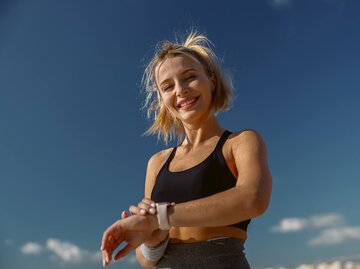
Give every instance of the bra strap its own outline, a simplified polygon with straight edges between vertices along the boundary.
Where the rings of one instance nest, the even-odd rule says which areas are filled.
[[[216,146],[215,151],[218,152],[220,150],[221,151],[224,144],[228,138],[230,134],[231,134],[233,133],[227,130],[225,130],[221,136]]]
[[[175,154],[177,147],[176,145],[172,150],[172,151],[165,163],[164,166],[168,168],[169,164],[173,158]]]
[[[232,132],[225,130],[221,136],[215,148],[214,153],[214,159],[217,158],[222,162],[224,159],[222,152],[222,149],[224,144],[228,138],[231,133],[232,135]]]

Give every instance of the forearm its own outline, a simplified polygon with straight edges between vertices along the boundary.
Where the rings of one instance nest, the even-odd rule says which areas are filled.
[[[198,226],[205,227],[214,227],[225,226],[240,222],[261,215],[266,210],[268,203],[268,194],[264,194],[262,190],[256,189],[242,188],[241,185],[222,192],[212,195],[208,197],[183,203],[178,204],[170,208],[168,214],[170,225],[176,227],[194,227]]]

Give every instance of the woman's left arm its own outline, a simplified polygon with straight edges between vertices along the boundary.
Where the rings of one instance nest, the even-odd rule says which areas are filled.
[[[271,174],[268,165],[266,149],[265,145],[261,137],[257,132],[251,130],[247,130],[235,135],[232,139],[232,152],[236,168],[238,173],[236,186],[228,190],[212,195],[208,197],[178,204],[169,208],[168,216],[170,225],[176,227],[192,227],[196,226],[209,227],[226,226],[259,216],[267,210],[270,200],[272,184]]]

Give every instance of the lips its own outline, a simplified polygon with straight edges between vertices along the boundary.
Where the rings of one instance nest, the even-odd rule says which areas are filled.
[[[178,108],[183,109],[184,109],[190,106],[196,102],[198,98],[199,97],[195,97],[193,98],[187,98],[180,101],[177,105]]]

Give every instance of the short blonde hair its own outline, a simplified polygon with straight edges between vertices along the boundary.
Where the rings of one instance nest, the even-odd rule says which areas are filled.
[[[222,71],[220,64],[216,56],[210,47],[211,43],[206,36],[199,34],[195,31],[191,31],[184,42],[178,43],[179,42],[162,41],[157,47],[155,54],[145,69],[142,81],[146,96],[143,108],[147,111],[147,118],[154,119],[152,124],[144,134],[150,135],[157,134],[158,140],[162,137],[166,145],[169,140],[173,140],[177,137],[180,141],[184,134],[184,128],[182,122],[172,114],[165,106],[162,101],[156,81],[156,74],[155,76],[156,67],[166,59],[181,55],[192,56],[201,63],[205,71],[209,77],[214,75],[216,81],[216,85],[212,97],[212,108],[215,113],[222,112],[228,110],[233,94],[233,89],[230,77]]]

